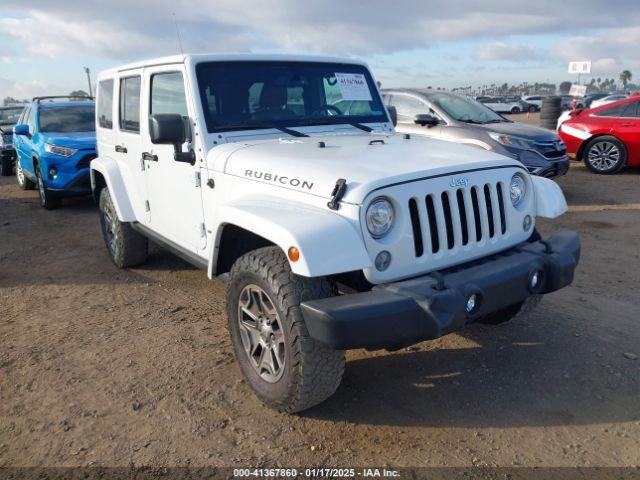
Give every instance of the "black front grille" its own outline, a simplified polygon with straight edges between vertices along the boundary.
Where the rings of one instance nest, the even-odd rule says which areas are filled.
[[[429,194],[422,198],[411,198],[408,204],[414,240],[415,254],[418,258],[429,253],[436,254],[440,251],[468,245],[470,241],[480,242],[506,233],[507,229],[504,186],[502,182],[471,186],[465,189],[460,188],[455,191],[445,191],[440,194]]]
[[[80,159],[76,165],[76,167],[78,170],[89,167],[91,160],[97,158],[97,154],[87,154],[81,160]]]
[[[564,143],[560,141],[552,141],[548,142],[536,142],[535,145],[536,150],[541,153],[545,157],[550,159],[559,158],[565,156],[567,152]]]

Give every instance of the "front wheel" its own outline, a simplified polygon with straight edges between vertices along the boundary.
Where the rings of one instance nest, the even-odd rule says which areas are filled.
[[[236,358],[247,381],[258,397],[269,406],[280,411],[291,413],[305,410],[322,402],[335,392],[341,381],[345,364],[345,351],[337,351],[310,338],[300,307],[301,302],[332,296],[332,291],[326,279],[301,277],[292,273],[290,266],[283,252],[278,247],[266,247],[247,253],[235,262],[230,273],[226,299],[229,329]]]
[[[21,165],[19,159],[16,159],[15,167],[16,169],[16,179],[19,186],[22,190],[32,190],[35,188],[35,184],[31,179],[27,178]]]
[[[42,174],[39,165],[34,165],[37,186],[39,195],[40,205],[44,208],[48,210],[59,208],[61,205],[61,200],[59,197],[55,197],[47,188],[44,182]]]
[[[107,188],[103,188],[100,193],[99,202],[101,228],[104,240],[113,263],[119,268],[125,268],[137,265],[145,262],[148,254],[148,239],[133,229],[129,223],[122,222],[118,219],[115,207]]]
[[[593,172],[599,174],[611,174],[616,173],[622,169],[626,163],[627,153],[624,144],[619,140],[612,136],[601,136],[592,140],[586,145],[583,155],[583,160],[586,166]]]

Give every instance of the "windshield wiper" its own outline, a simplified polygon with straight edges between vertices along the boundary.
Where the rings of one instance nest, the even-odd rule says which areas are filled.
[[[250,124],[245,124],[233,125],[233,128],[244,128],[249,129],[268,128],[272,128],[295,137],[307,137],[310,136],[302,132],[285,127],[267,123],[254,123]]]
[[[457,121],[460,121],[465,123],[476,124],[481,124],[484,122],[480,122],[470,119],[457,119]]]
[[[337,118],[336,119],[332,119],[326,118],[328,119],[317,119],[307,122],[308,125],[330,125],[347,124],[354,127],[367,132],[372,132],[373,128],[359,123]]]

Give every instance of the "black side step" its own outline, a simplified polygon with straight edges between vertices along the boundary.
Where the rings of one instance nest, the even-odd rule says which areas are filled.
[[[169,240],[161,236],[147,227],[137,222],[132,222],[131,227],[146,237],[192,265],[199,269],[204,270],[208,270],[208,265],[207,261],[180,246]]]

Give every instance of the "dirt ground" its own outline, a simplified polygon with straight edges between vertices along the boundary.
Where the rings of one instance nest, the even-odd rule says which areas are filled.
[[[20,192],[13,178],[0,178],[0,466],[341,466],[640,466],[640,296],[640,170],[628,170],[614,177],[597,176],[576,165],[560,182],[573,210],[556,221],[540,223],[544,234],[558,228],[578,229],[582,236],[584,254],[573,286],[548,296],[534,314],[497,327],[476,325],[466,331],[398,352],[349,351],[343,385],[326,403],[295,417],[268,410],[250,392],[234,360],[225,325],[223,285],[157,248],[144,267],[121,272],[110,262],[100,234],[96,206],[88,199],[69,200],[61,210],[45,211],[38,206],[35,192]]]

